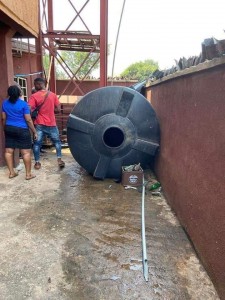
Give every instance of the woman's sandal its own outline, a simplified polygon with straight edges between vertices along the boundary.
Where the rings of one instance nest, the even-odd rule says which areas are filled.
[[[9,175],[9,179],[15,178],[15,177],[19,175],[20,174],[16,173],[13,175]]]
[[[29,176],[24,179],[29,180],[30,180],[36,177],[36,175],[32,175],[30,176]]]

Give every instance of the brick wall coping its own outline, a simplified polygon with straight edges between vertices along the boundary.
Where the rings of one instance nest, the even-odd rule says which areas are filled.
[[[166,76],[153,82],[150,81],[146,83],[146,88],[156,85],[160,84],[169,80],[170,80],[183,76],[189,75],[194,73],[199,72],[219,66],[225,64],[225,56],[222,56],[222,57],[211,59],[213,60],[208,60],[195,66],[190,66],[192,67],[188,68],[182,70]]]

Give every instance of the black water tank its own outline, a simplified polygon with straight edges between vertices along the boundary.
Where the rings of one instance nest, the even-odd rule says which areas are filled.
[[[127,165],[138,163],[144,168],[154,160],[154,156],[159,146],[160,135],[158,122],[154,111],[152,107],[145,97],[131,88],[121,87],[105,87],[93,91],[85,95],[82,99],[73,109],[69,117],[67,125],[67,135],[69,147],[74,158],[80,165],[96,178],[102,179],[106,178],[119,178],[121,175],[121,167]]]

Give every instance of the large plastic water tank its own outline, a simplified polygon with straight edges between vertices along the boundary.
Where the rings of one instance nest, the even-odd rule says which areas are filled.
[[[70,150],[76,161],[85,169],[96,178],[102,179],[106,178],[119,178],[121,175],[121,167],[138,163],[144,168],[152,162],[159,146],[160,135],[159,130],[159,125],[154,111],[147,99],[138,92],[130,88],[122,87],[105,87],[93,91],[85,95],[82,99],[73,109],[69,117],[67,125],[67,137]]]

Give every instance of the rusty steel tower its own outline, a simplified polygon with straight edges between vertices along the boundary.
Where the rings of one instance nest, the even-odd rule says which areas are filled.
[[[43,69],[43,62],[42,57],[43,51],[47,51],[50,57],[49,64],[49,84],[53,92],[56,92],[56,78],[55,67],[56,61],[67,75],[69,80],[62,94],[66,93],[67,88],[72,83],[74,86],[73,94],[77,89],[82,96],[84,93],[79,85],[90,73],[96,63],[100,62],[100,82],[99,87],[103,87],[107,85],[107,49],[108,17],[108,0],[97,0],[98,2],[100,11],[96,18],[99,18],[94,22],[99,22],[100,34],[92,34],[92,30],[87,25],[82,14],[83,14],[92,0],[85,0],[81,3],[82,0],[62,0],[57,2],[57,5],[61,4],[61,18],[66,20],[67,24],[64,29],[56,30],[54,24],[54,4],[55,6],[54,0],[39,0],[40,24],[40,34],[36,42],[36,50],[38,57],[38,61],[39,69]],[[83,52],[87,54],[76,71],[72,70],[69,65],[68,62],[63,59],[60,53],[61,50]],[[80,69],[86,62],[91,53],[97,53],[96,59],[89,68],[86,74],[81,78],[77,76]],[[71,18],[71,21],[65,12],[65,4],[69,5]],[[76,30],[76,24],[77,20],[83,26],[84,30]],[[94,13],[91,18],[95,18]]]

